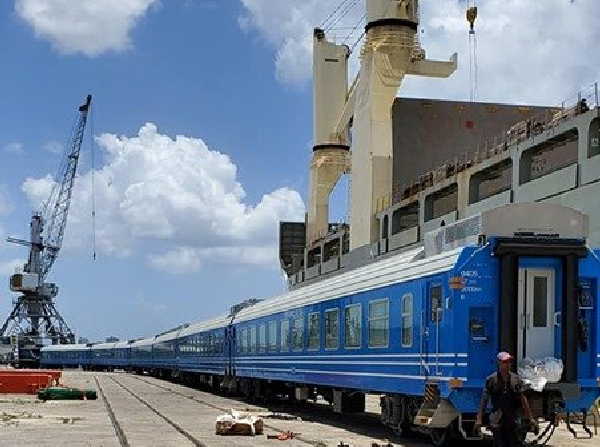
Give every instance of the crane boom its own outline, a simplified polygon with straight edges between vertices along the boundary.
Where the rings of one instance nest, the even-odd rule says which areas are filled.
[[[49,216],[46,216],[47,228],[45,239],[45,248],[46,248],[42,257],[41,279],[46,277],[58,255],[61,248],[68,217],[75,177],[92,97],[88,94],[85,104],[79,107],[80,116],[74,128],[73,135],[66,156],[65,161],[62,165],[56,180],[61,182],[55,184],[55,188],[58,186],[57,196],[53,204],[50,202],[55,194],[51,194],[44,207],[49,212]]]

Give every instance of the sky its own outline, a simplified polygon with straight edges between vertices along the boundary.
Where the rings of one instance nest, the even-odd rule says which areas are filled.
[[[251,297],[263,298],[284,292],[285,286],[277,258],[278,220],[303,220],[312,143],[311,28],[325,26],[330,37],[355,47],[351,64],[353,73],[357,72],[364,11],[364,0],[58,0],[3,0],[0,4],[0,318],[5,319],[15,297],[8,289],[8,277],[28,256],[25,248],[5,243],[6,236],[27,237],[30,214],[47,197],[78,106],[89,92],[95,97],[82,152],[63,248],[48,279],[61,287],[56,305],[76,334],[98,341],[112,335],[125,339],[154,334],[186,322],[197,321],[227,312],[230,306]],[[479,18],[477,23],[479,76],[477,100],[555,105],[598,80],[600,69],[595,42],[600,41],[600,12],[594,0],[478,0]],[[449,80],[407,78],[398,95],[402,96],[465,100],[469,98],[468,42],[464,0],[424,0],[422,4],[420,38],[429,58],[446,59],[459,52],[459,71]],[[331,220],[343,219],[346,214],[347,182],[335,190]],[[96,207],[95,234],[91,217],[93,201]],[[94,238],[97,257],[93,262]]]

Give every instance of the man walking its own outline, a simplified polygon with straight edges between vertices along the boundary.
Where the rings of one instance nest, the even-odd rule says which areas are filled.
[[[510,370],[512,357],[508,352],[501,352],[497,355],[498,365],[498,371],[487,377],[474,429],[479,430],[483,421],[483,415],[490,400],[492,404],[492,412],[490,416],[490,424],[494,437],[494,447],[510,447],[521,446],[523,437],[521,430],[522,426],[521,419],[522,412],[533,427],[537,426],[532,417],[527,399],[523,393],[523,385],[519,376]]]

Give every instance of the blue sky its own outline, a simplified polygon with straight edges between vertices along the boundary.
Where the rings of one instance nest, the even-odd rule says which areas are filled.
[[[8,276],[27,250],[4,243],[6,235],[26,237],[30,212],[49,189],[46,176],[55,171],[58,161],[57,151],[66,140],[77,106],[89,92],[94,95],[93,131],[96,138],[96,168],[98,260],[91,262],[90,133],[86,140],[64,248],[49,278],[61,286],[57,306],[76,333],[97,340],[112,334],[124,338],[151,334],[182,323],[213,316],[245,298],[270,296],[283,290],[283,281],[277,264],[275,245],[278,219],[302,219],[312,136],[311,49],[311,28],[321,23],[341,0],[79,0],[8,0],[0,3],[0,283],[0,314],[4,318],[11,306]],[[594,43],[600,36],[600,15],[592,0],[538,2],[510,0],[481,0],[480,5],[480,100],[553,104],[599,78]],[[434,0],[423,5],[423,44],[431,58],[445,59],[458,50],[461,69],[450,81],[407,80],[402,95],[460,99],[468,98],[464,1]],[[363,15],[360,1],[332,32],[344,37]],[[334,219],[344,214],[343,206],[336,204]],[[336,196],[346,198],[342,187]]]
[[[135,135],[146,122],[154,122],[162,134],[173,136],[181,134],[202,139],[210,148],[229,155],[238,168],[237,179],[247,194],[243,203],[254,204],[265,194],[284,186],[303,192],[306,188],[305,168],[311,136],[311,99],[305,88],[277,83],[272,67],[273,53],[259,38],[242,31],[237,23],[243,7],[239,2],[226,1],[217,7],[210,3],[173,0],[149,11],[130,32],[134,48],[119,52],[112,51],[92,57],[55,51],[48,39],[36,38],[29,24],[16,14],[12,2],[0,3],[0,36],[3,64],[0,133],[0,183],[12,211],[1,218],[4,234],[26,236],[32,204],[21,188],[26,178],[37,178],[55,172],[59,156],[42,148],[50,142],[64,142],[74,118],[76,107],[88,92],[94,95],[94,134]],[[251,296],[272,294],[283,290],[277,265],[206,264],[196,272],[173,274],[148,266],[144,248],[123,259],[100,251],[96,263],[91,262],[90,243],[69,250],[66,246],[51,276],[62,289],[57,305],[69,323],[82,335],[97,338],[112,334],[123,337],[142,335],[188,321],[224,311],[228,305]],[[2,241],[0,258],[4,263],[27,255],[23,248],[9,246]],[[89,243],[92,227],[88,220],[74,229],[69,221],[66,244],[71,232],[77,230]],[[90,141],[88,135],[80,168],[82,174],[90,169]],[[1,293],[0,314],[4,316],[9,311],[10,297],[6,285]],[[89,217],[89,204],[73,200],[72,212]],[[106,161],[102,148],[98,148],[98,166]],[[19,152],[7,148],[12,142],[21,146]],[[7,285],[6,268],[1,283]],[[99,205],[97,212],[100,220],[103,210]],[[165,244],[151,239],[148,244]]]

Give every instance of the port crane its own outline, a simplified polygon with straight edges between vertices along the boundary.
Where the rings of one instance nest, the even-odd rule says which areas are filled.
[[[28,358],[21,358],[21,363],[36,362],[36,354],[47,339],[53,344],[66,344],[75,342],[75,336],[56,308],[54,300],[58,293],[58,286],[54,283],[46,282],[46,278],[58,256],[61,248],[67,221],[82,143],[93,96],[88,95],[84,104],[78,108],[78,115],[67,147],[64,154],[49,197],[42,205],[41,210],[33,213],[30,224],[30,241],[8,237],[7,241],[13,243],[29,247],[29,257],[21,272],[13,274],[10,278],[10,287],[11,291],[20,293],[9,316],[0,329],[0,337],[12,336],[22,340],[17,343],[17,355],[22,345],[27,345]]]

